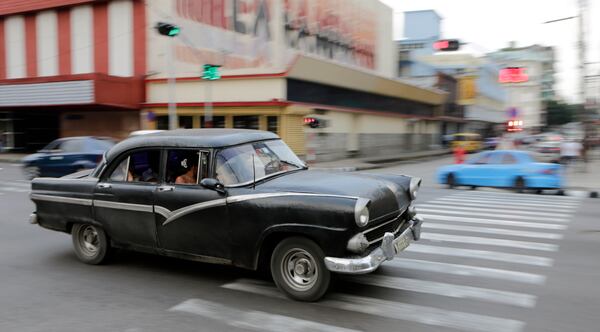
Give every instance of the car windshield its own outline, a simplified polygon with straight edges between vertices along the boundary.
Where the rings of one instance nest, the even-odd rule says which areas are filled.
[[[307,168],[304,164],[285,143],[280,140],[269,140],[241,145],[224,149],[218,152],[216,158],[216,176],[219,181],[228,186],[253,183],[253,179],[258,180],[281,173]]]

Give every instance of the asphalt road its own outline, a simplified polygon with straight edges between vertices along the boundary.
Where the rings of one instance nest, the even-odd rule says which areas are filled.
[[[425,185],[418,200],[419,213],[426,219],[422,240],[411,246],[401,258],[387,263],[373,274],[356,278],[339,278],[331,291],[321,302],[313,304],[295,302],[282,298],[271,282],[244,270],[121,251],[110,265],[91,266],[80,263],[72,252],[70,236],[27,224],[27,218],[34,208],[28,197],[29,183],[23,180],[17,165],[0,163],[0,331],[371,331],[587,331],[597,331],[600,324],[600,225],[598,200],[575,197],[517,194],[495,190],[446,190],[434,184],[431,177],[440,160],[385,169],[379,171],[414,174],[425,177]]]

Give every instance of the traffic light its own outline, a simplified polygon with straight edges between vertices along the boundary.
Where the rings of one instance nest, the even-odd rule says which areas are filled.
[[[158,22],[155,28],[156,28],[159,33],[159,34],[170,37],[173,37],[178,36],[181,30],[180,27],[169,23],[159,22]]]
[[[439,40],[435,42],[434,42],[433,46],[435,50],[442,51],[455,51],[459,50],[460,46],[460,41],[456,39],[447,39],[443,40]]]
[[[219,67],[222,67],[219,65],[205,64],[203,67],[203,74],[202,79],[207,80],[217,80],[221,79],[221,75],[219,71]]]
[[[508,132],[519,132],[523,130],[523,122],[522,120],[518,120],[514,119],[516,120],[509,120],[506,127]]]
[[[321,125],[321,123],[319,119],[314,117],[305,117],[304,120],[304,124],[310,127],[311,128],[319,128]]]

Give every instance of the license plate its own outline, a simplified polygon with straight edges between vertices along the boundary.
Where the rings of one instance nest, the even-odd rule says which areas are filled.
[[[410,243],[410,242],[408,238],[404,233],[402,236],[397,239],[399,240],[394,243],[395,253],[398,254],[408,247]]]

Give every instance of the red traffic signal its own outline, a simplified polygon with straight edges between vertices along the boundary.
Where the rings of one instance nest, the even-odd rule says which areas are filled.
[[[506,127],[508,132],[519,132],[523,130],[523,121],[521,120],[511,120],[507,122],[507,127]]]
[[[312,117],[305,117],[304,120],[304,124],[310,127],[311,128],[319,128],[321,124],[319,119]]]
[[[448,39],[444,40],[439,40],[435,42],[434,42],[433,46],[435,50],[442,51],[455,51],[459,50],[460,46],[460,41],[455,39]]]

